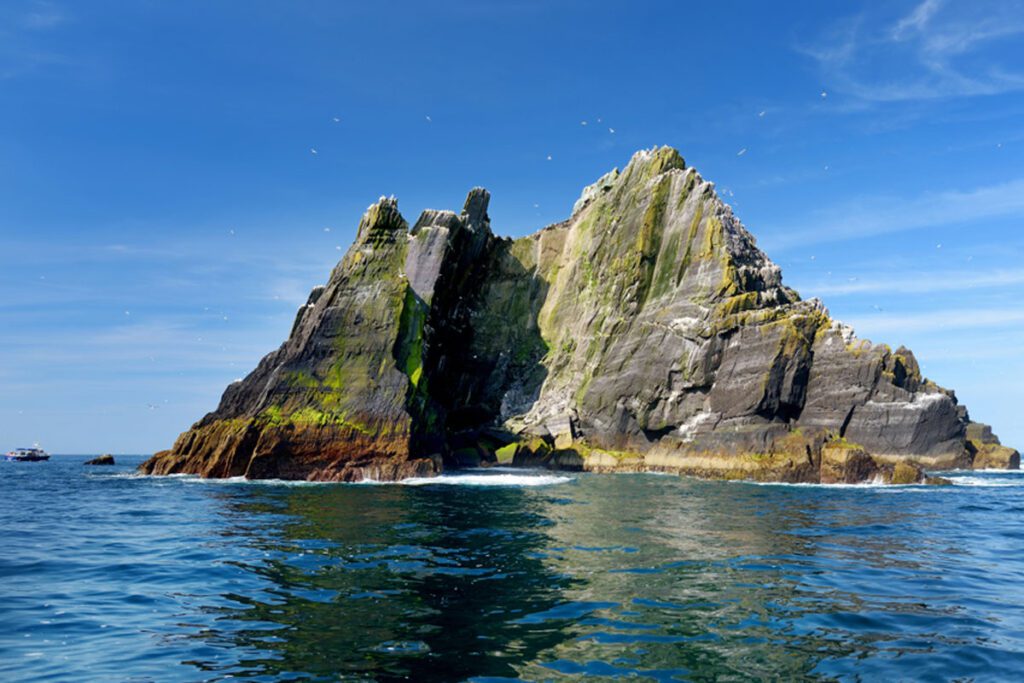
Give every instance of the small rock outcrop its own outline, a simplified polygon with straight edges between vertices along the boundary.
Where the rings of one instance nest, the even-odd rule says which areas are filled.
[[[1020,453],[1014,449],[1001,445],[1000,440],[993,434],[990,425],[978,423],[972,423],[967,426],[966,437],[966,443],[968,450],[973,454],[972,465],[974,469],[1020,469]]]
[[[436,474],[446,468],[497,462],[599,471],[670,471],[709,477],[809,482],[924,481],[924,468],[1019,465],[1019,456],[971,421],[953,393],[925,379],[912,352],[857,339],[852,329],[832,319],[820,301],[801,299],[708,182],[672,148],[639,151],[622,172],[614,170],[584,190],[569,219],[514,241],[491,233],[487,190],[472,189],[461,212],[426,210],[410,229],[392,197],[371,205],[359,224],[355,242],[333,272],[298,311],[289,339],[243,380],[228,386],[218,407],[140,468],[154,474],[189,472],[205,476],[334,480],[389,479]]]
[[[879,468],[877,464],[863,448],[840,442],[836,442],[822,448],[819,470],[819,483],[826,484],[833,484],[840,483],[853,484],[872,480],[879,475]]]
[[[84,465],[93,466],[112,466],[116,464],[114,456],[110,454],[104,454],[89,460],[84,463]]]

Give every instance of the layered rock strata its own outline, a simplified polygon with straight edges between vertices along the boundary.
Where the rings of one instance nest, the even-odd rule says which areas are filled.
[[[410,230],[393,199],[380,198],[362,217],[354,245],[299,311],[288,340],[243,380],[228,387],[218,407],[141,467],[148,473],[194,472],[204,476],[333,480],[388,479],[435,474],[445,468],[497,462],[601,471],[669,471],[709,477],[811,482],[924,481],[923,467],[1018,466],[1019,456],[971,421],[953,393],[923,378],[912,352],[860,340],[815,300],[802,301],[709,183],[673,149],[665,147],[637,153],[623,171],[614,170],[583,191],[570,219],[518,240],[497,237],[491,232],[486,190],[472,189],[461,213],[426,210]]]

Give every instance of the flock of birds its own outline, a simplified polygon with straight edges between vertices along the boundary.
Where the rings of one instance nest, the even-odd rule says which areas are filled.
[[[311,146],[309,150],[311,155],[315,156],[319,155],[319,149]],[[747,153],[748,149],[744,147],[737,152],[737,156],[741,157]],[[757,113],[757,117],[763,119],[767,114],[767,110],[761,110]],[[820,99],[827,99],[828,95],[827,90],[822,90],[820,93]],[[589,120],[580,120],[580,126],[585,127],[590,125]],[[333,116],[331,120],[336,124],[341,123],[341,118],[337,116]],[[545,161],[553,161],[555,157],[551,154],[546,154]],[[425,121],[429,124],[433,122],[431,115],[425,115]],[[607,127],[608,134],[615,134],[616,130],[611,127]],[[596,124],[600,125],[603,124],[603,119],[599,116],[596,120]],[[823,170],[828,171],[830,166],[825,165]]]
[[[319,149],[316,147],[309,147],[309,153],[314,156],[319,156]],[[341,118],[337,116],[333,116],[331,120],[333,123],[337,124],[341,123]],[[587,120],[582,120],[579,124],[583,127],[587,127],[591,123]],[[425,115],[425,121],[429,124],[433,122],[431,115]],[[608,134],[614,135],[616,132],[614,128],[607,127]],[[553,161],[553,155],[549,153],[546,157],[547,161]],[[603,124],[603,119],[599,117],[595,120],[597,124]],[[761,111],[761,115],[765,114]]]
[[[737,152],[736,156],[741,157],[747,154],[749,148],[743,147]],[[768,112],[763,109],[757,112],[758,119],[764,119]],[[820,99],[824,100],[828,98],[828,91],[823,89],[819,94]],[[735,196],[731,189],[725,188],[721,191],[731,197]],[[580,121],[580,127],[586,127],[590,125],[590,121],[585,119]],[[341,122],[341,118],[335,115],[332,119],[333,123],[337,124]],[[546,154],[545,161],[553,161],[555,157],[551,154]],[[311,154],[318,155],[318,149],[313,146],[310,150]],[[429,124],[433,122],[430,115],[425,115],[425,121]],[[600,117],[596,118],[596,125],[603,125],[603,119]],[[611,127],[607,127],[608,134],[615,134],[615,129]],[[822,167],[824,171],[828,172],[831,167],[827,164]],[[539,204],[533,203],[533,209],[539,209]],[[942,243],[936,244],[936,249],[942,249]],[[849,282],[855,282],[858,278],[850,277]],[[815,262],[816,256],[811,254],[810,260]],[[322,230],[329,233],[331,230],[328,226]],[[878,311],[884,310],[876,305],[874,309]],[[342,248],[340,245],[335,248],[340,251]],[[827,275],[831,276],[832,272],[828,271]],[[235,234],[232,229],[231,234]],[[997,146],[1001,147],[1001,143]]]
[[[749,148],[743,147],[737,153],[738,158],[744,156],[747,152]],[[319,155],[319,149],[311,146],[309,150],[311,155],[315,156]],[[767,110],[761,110],[757,113],[757,117],[763,119],[767,114]],[[822,90],[820,93],[820,99],[828,99],[828,94],[827,90]],[[580,126],[585,127],[590,125],[589,120],[580,120]],[[336,124],[341,123],[341,118],[337,116],[333,116],[331,120]],[[607,127],[608,134],[614,135],[617,131],[612,127]],[[549,153],[545,158],[546,161],[554,161],[554,155]],[[433,122],[431,115],[425,115],[425,121],[429,124]],[[599,116],[596,120],[596,124],[600,125],[603,124],[603,119]],[[827,172],[829,169],[829,165],[824,165],[823,170]]]
[[[605,125],[602,118],[597,117],[593,124],[607,128],[607,134],[612,135],[616,133],[615,128]],[[736,157],[744,157],[748,152],[748,147],[743,147],[736,153]],[[768,110],[759,110],[756,115],[758,119],[764,119],[768,115]],[[578,124],[582,127],[594,127],[589,120],[584,119]],[[309,147],[309,153],[313,156],[319,156],[319,151],[317,147]],[[340,124],[343,120],[338,116],[333,116],[330,121],[334,124]],[[828,98],[827,90],[822,90],[819,97],[823,100]],[[424,119],[427,124],[433,124],[431,115],[425,115]],[[726,188],[721,191],[730,197],[734,197],[733,192]],[[546,154],[545,161],[554,161],[554,154]],[[147,404],[148,410],[156,410],[159,406],[155,404]],[[872,305],[873,310],[881,312],[885,309],[877,305]],[[331,227],[323,227],[323,233],[332,233]],[[218,315],[224,321],[228,321],[228,316],[222,313]],[[124,316],[131,317],[131,310],[124,310]],[[235,231],[232,227],[228,232],[230,236],[235,236]],[[540,209],[539,203],[533,203],[533,209]],[[942,243],[936,244],[936,249],[942,249]],[[858,278],[850,277],[849,282],[855,282]],[[343,249],[341,245],[334,247],[339,251]],[[815,261],[817,256],[811,255],[810,260]],[[825,165],[823,170],[828,171],[830,166]],[[198,336],[197,341],[202,342],[203,338]],[[279,300],[280,296],[274,296],[274,300]],[[828,271],[827,275],[832,276],[832,272]],[[209,312],[208,306],[204,311]]]

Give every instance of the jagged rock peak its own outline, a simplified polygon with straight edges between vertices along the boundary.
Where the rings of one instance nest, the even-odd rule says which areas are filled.
[[[462,213],[469,227],[481,226],[485,224],[489,224],[489,218],[487,211],[489,205],[490,197],[489,191],[481,187],[475,187],[469,191],[465,201]]]
[[[448,210],[427,209],[423,211],[410,232],[414,236],[419,233],[422,229],[429,227],[443,227],[450,230],[456,228],[460,223],[459,216],[452,211]]]
[[[584,188],[579,198],[573,206],[572,215],[576,215],[594,199],[616,187],[620,180],[626,185],[633,183],[644,183],[669,171],[679,171],[693,173],[698,180],[699,177],[694,169],[688,168],[682,155],[674,147],[662,146],[636,152],[622,172],[615,168],[602,176],[594,183]]]
[[[648,177],[653,177],[670,170],[685,170],[687,167],[684,159],[677,149],[669,146],[661,146],[645,150],[640,150],[634,154],[626,168],[626,173],[632,171],[642,171]]]
[[[388,197],[381,196],[377,202],[369,206],[361,219],[357,232],[357,242],[373,241],[375,237],[380,237],[382,232],[407,231],[408,225],[398,208],[398,201],[394,196]]]

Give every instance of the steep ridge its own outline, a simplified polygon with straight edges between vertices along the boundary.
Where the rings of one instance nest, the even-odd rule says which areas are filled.
[[[228,387],[218,407],[141,467],[145,472],[334,480],[389,479],[436,473],[447,467],[503,462],[596,470],[661,470],[715,477],[794,481],[922,481],[922,467],[965,467],[977,459],[988,466],[1017,467],[1020,457],[979,425],[974,427],[953,393],[923,379],[912,352],[859,340],[815,299],[803,302],[708,183],[672,148],[639,151],[622,172],[612,171],[584,190],[569,220],[516,240],[494,237],[487,214],[488,192],[472,189],[462,212],[425,211],[410,231],[394,200],[383,198],[366,210],[353,245],[323,287],[316,288],[298,314],[289,339],[243,380]]]

